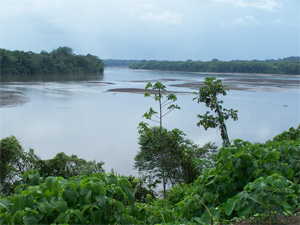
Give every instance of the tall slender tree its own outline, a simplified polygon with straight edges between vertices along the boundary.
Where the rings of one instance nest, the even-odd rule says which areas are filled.
[[[156,101],[158,102],[158,112],[156,111],[151,107],[150,108],[143,116],[145,118],[154,122],[159,123],[159,130],[160,135],[159,142],[160,157],[159,158],[161,166],[161,173],[163,188],[163,192],[165,198],[166,192],[166,183],[167,185],[165,166],[166,168],[166,162],[165,162],[163,144],[164,140],[163,139],[163,119],[164,117],[175,109],[180,109],[179,105],[173,104],[177,99],[176,95],[172,93],[168,94],[166,90],[166,86],[161,83],[162,82],[156,82],[153,86],[150,82],[146,85],[145,90],[151,89],[149,91],[145,93],[145,97],[151,97]],[[143,130],[149,125],[143,122],[142,121],[139,125],[140,130]],[[164,98],[163,94],[166,94],[167,94],[165,99]]]
[[[230,145],[230,142],[225,121],[231,118],[235,121],[238,119],[237,110],[223,108],[222,104],[225,103],[221,100],[219,100],[217,96],[221,94],[221,95],[225,96],[228,89],[222,84],[221,80],[218,80],[214,77],[206,77],[204,82],[204,86],[199,88],[199,91],[193,93],[197,96],[192,100],[197,100],[198,103],[203,102],[208,107],[216,114],[213,115],[208,111],[203,115],[198,114],[197,117],[200,119],[196,126],[203,126],[206,131],[209,128],[214,128],[219,127],[221,132],[221,136],[223,141],[223,146],[225,147]]]

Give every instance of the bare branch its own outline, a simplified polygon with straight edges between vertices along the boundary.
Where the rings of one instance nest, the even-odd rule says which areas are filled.
[[[172,101],[171,101],[163,105],[161,106],[164,107],[174,102]]]
[[[173,108],[170,110],[161,117],[163,117],[173,111],[175,108]]]

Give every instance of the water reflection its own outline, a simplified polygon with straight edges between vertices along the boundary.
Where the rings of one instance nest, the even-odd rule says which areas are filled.
[[[38,81],[49,82],[53,81],[57,82],[68,81],[79,81],[98,80],[103,80],[104,74],[102,73],[97,73],[93,74],[80,74],[64,75],[60,74],[40,75],[4,75],[0,76],[0,81],[3,82],[29,82]]]

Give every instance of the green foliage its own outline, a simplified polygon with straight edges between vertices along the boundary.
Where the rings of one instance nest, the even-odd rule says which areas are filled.
[[[29,152],[25,152],[19,142],[13,135],[9,137],[5,138],[0,141],[0,156],[1,160],[0,181],[0,193],[4,193],[8,195],[13,193],[14,188],[18,185],[24,184],[24,181],[21,175],[32,170],[38,170],[41,177],[56,176],[61,176],[68,179],[74,176],[81,175],[90,175],[94,173],[104,172],[102,167],[104,163],[103,162],[89,161],[79,158],[75,155],[68,156],[64,153],[59,153],[52,159],[47,160],[43,160],[36,156],[32,148]]]
[[[268,141],[264,144],[254,144],[240,140],[235,140],[233,145],[221,148],[215,158],[215,162],[213,168],[206,168],[198,180],[193,183],[193,187],[189,189],[184,199],[178,203],[176,209],[182,221],[189,221],[194,218],[201,218],[208,210],[204,207],[204,203],[210,211],[218,209],[216,213],[220,218],[226,219],[230,219],[237,216],[242,217],[249,217],[259,213],[266,215],[271,219],[275,216],[280,216],[284,212],[292,212],[299,207],[300,201],[299,197],[300,191],[299,179],[300,145],[300,138],[295,133],[299,132],[299,126],[297,131],[293,128],[289,131],[275,137],[273,141]],[[286,140],[282,139],[286,136]]]
[[[33,162],[38,158],[34,154],[32,148],[29,153],[25,152],[19,142],[13,135],[9,137],[5,138],[0,141],[0,193],[4,193],[8,194],[12,193],[15,186],[22,183],[22,174],[27,171],[33,169]]]
[[[150,82],[146,85],[145,90],[150,89],[151,93],[149,92],[145,92],[145,97],[152,97],[158,104],[159,108],[159,112],[155,111],[152,107],[142,116],[147,119],[159,123],[159,135],[157,135],[155,141],[158,145],[154,147],[156,154],[156,158],[152,161],[156,160],[155,166],[151,166],[147,168],[141,169],[145,171],[150,169],[150,174],[154,172],[155,175],[151,177],[160,177],[162,181],[164,198],[166,195],[166,186],[168,182],[168,177],[167,173],[169,173],[171,168],[175,166],[169,166],[169,159],[167,155],[169,154],[166,148],[167,147],[165,138],[163,134],[163,130],[162,121],[164,117],[175,109],[181,109],[178,105],[173,104],[177,99],[176,95],[172,94],[172,93],[167,95],[165,100],[163,100],[164,96],[162,95],[166,93],[166,86],[160,82],[156,82],[153,86]],[[142,121],[139,125],[139,132],[142,133],[145,131],[148,133],[151,133],[149,129],[147,124]],[[164,114],[163,109],[167,107],[166,111]],[[141,158],[136,161],[144,161]],[[135,168],[143,168],[139,166]],[[157,119],[153,119],[154,116]],[[154,182],[159,182],[158,180]],[[150,95],[153,94],[154,96]]]
[[[151,107],[143,116],[147,119],[160,123],[160,126],[162,126],[162,118],[168,114],[175,109],[180,109],[179,105],[171,104],[177,100],[177,96],[171,93],[167,95],[165,100],[163,101],[164,96],[162,95],[166,93],[166,86],[161,83],[162,82],[156,82],[153,86],[150,82],[146,85],[145,90],[150,89],[154,95],[153,97],[150,92],[145,92],[145,97],[151,97],[156,101],[159,103],[159,113],[156,111]],[[168,112],[163,113],[163,108],[165,107],[168,106],[166,111]],[[153,117],[157,117],[154,120]]]
[[[90,175],[94,173],[104,172],[104,171],[102,167],[104,164],[103,162],[89,161],[87,161],[81,158],[79,158],[75,155],[68,156],[64,153],[58,153],[53,159],[45,160],[38,160],[36,164],[39,171],[42,177],[53,176],[61,176],[65,178],[66,179],[68,179],[74,176],[81,175]]]
[[[162,199],[154,199],[151,194],[143,192],[143,197],[138,199],[136,194],[143,181],[133,177],[126,178],[109,174],[98,173],[87,176],[77,176],[67,179],[55,176],[42,177],[36,172],[25,172],[22,177],[26,183],[15,188],[14,195],[10,196],[2,195],[0,199],[0,224],[49,224],[53,223],[62,224],[209,224],[217,224],[236,218],[248,218],[258,215],[272,223],[280,216],[299,210],[300,200],[300,176],[299,172],[300,150],[299,125],[297,129],[292,128],[285,132],[262,144],[248,142],[236,139],[231,146],[221,148],[217,154],[210,158],[213,162],[204,165],[197,180],[189,184],[177,185],[170,189],[166,198]],[[213,145],[209,144],[206,149],[214,149]],[[153,137],[150,131],[149,138]]]
[[[31,75],[56,75],[69,74],[67,75],[76,74],[81,74],[102,73],[104,69],[104,65],[102,61],[97,57],[89,54],[85,56],[81,55],[75,55],[72,49],[68,47],[59,47],[58,49],[54,50],[50,53],[43,51],[39,54],[31,52],[16,51],[12,51],[0,49],[1,74],[3,79],[9,75]]]
[[[134,168],[145,175],[146,179],[154,185],[162,179],[163,174],[161,162],[162,157],[164,160],[164,169],[165,183],[173,186],[182,182],[191,183],[199,176],[199,172],[194,169],[193,162],[194,158],[201,158],[207,153],[207,149],[200,148],[189,140],[184,138],[185,135],[181,130],[175,129],[168,131],[164,128],[160,129],[160,127],[144,127],[144,129],[140,130],[140,134],[139,141],[140,149],[135,157],[135,161]],[[162,147],[159,143],[160,137],[163,137]]]
[[[132,187],[134,190],[134,197],[135,201],[140,202],[145,202],[148,195],[155,199],[155,193],[151,188],[147,187],[145,187],[146,183],[146,178],[145,177],[139,178],[141,177],[127,176],[129,177],[124,177],[130,182]]]
[[[137,216],[140,210],[134,205],[133,190],[130,183],[127,179],[109,174],[97,173],[89,177],[85,176],[79,177],[74,177],[68,180],[58,177],[50,176],[33,186],[29,186],[23,190],[9,197],[2,197],[0,201],[0,223],[9,224],[48,224],[52,223],[77,224],[111,224],[115,223],[122,224],[128,224],[137,223]],[[26,174],[28,180],[31,174]]]
[[[274,141],[293,140],[295,140],[300,138],[300,124],[297,129],[296,129],[292,127],[288,130],[290,131],[285,131],[282,133],[278,135],[273,138]]]
[[[139,60],[131,60],[115,59],[102,59],[102,60],[105,65],[105,66],[110,67],[108,66],[115,67],[127,67],[132,64],[135,63],[137,63],[141,61]]]
[[[175,71],[203,72],[212,72],[235,73],[255,73],[278,74],[300,74],[300,57],[289,57],[283,59],[275,60],[257,61],[259,60],[245,61],[240,60],[226,61],[222,61],[215,59],[208,62],[200,61],[158,61],[154,60],[148,61],[144,60],[140,62],[136,63],[130,65],[129,68],[134,69],[162,70]]]
[[[214,128],[219,127],[221,131],[221,136],[223,140],[223,146],[229,146],[230,143],[225,122],[227,119],[231,118],[235,121],[238,119],[237,110],[223,108],[222,104],[224,103],[223,101],[218,99],[217,96],[220,94],[224,96],[228,93],[225,92],[228,90],[222,83],[221,80],[218,80],[214,77],[206,77],[204,82],[204,86],[199,89],[199,92],[193,92],[197,96],[192,100],[197,100],[198,103],[205,102],[206,107],[210,108],[216,115],[212,115],[208,110],[204,115],[196,115],[200,119],[196,126],[203,126],[206,130],[209,128]]]

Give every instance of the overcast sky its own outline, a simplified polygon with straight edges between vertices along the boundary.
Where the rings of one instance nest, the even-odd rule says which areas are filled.
[[[201,60],[206,61],[215,58],[222,60],[232,60],[236,59],[249,60],[256,59],[260,60],[281,58],[300,55],[300,0],[0,0],[1,28],[0,47],[11,50],[20,50],[38,52],[45,50],[49,52],[60,46],[67,46],[72,48],[76,54],[85,54],[90,53],[98,56],[103,59],[111,58],[121,59],[194,60]]]

